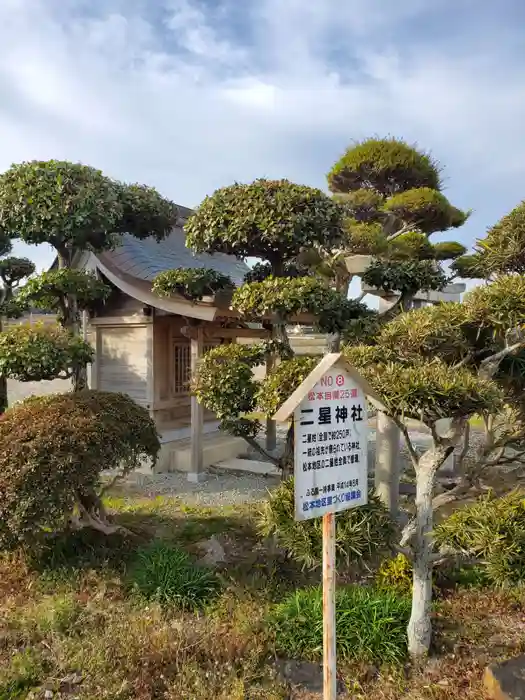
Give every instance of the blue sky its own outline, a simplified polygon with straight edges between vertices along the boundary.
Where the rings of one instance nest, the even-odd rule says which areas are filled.
[[[149,183],[178,203],[192,207],[217,187],[258,177],[286,177],[297,182],[325,188],[325,174],[351,141],[373,135],[399,136],[430,151],[443,165],[447,196],[458,206],[475,211],[469,223],[458,234],[467,245],[525,197],[525,2],[502,0],[498,4],[484,0],[442,0],[433,4],[423,0],[200,0],[2,0],[0,7],[0,169],[22,160],[55,158],[86,162],[119,179]],[[17,252],[31,256],[41,269],[51,261],[51,251],[17,245]]]

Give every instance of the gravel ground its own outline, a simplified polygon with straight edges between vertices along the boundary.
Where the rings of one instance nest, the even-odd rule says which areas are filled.
[[[268,491],[276,487],[279,482],[279,477],[258,475],[246,473],[237,474],[211,468],[206,474],[206,481],[199,484],[188,483],[185,473],[152,474],[132,473],[118,488],[125,493],[147,497],[153,497],[161,495],[181,498],[187,505],[211,506],[232,505],[256,501],[265,498]],[[370,428],[368,452],[369,471],[373,467],[375,460],[375,430]],[[418,446],[422,447],[429,442],[430,435],[413,430],[412,436]],[[408,454],[405,447],[401,448],[401,457],[405,465],[408,464]],[[278,443],[283,444],[284,432],[278,433]],[[261,459],[257,452],[249,455],[255,459]]]

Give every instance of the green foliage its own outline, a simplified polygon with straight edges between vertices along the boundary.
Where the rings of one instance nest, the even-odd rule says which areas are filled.
[[[295,184],[285,180],[271,180],[259,179],[249,184],[236,184],[216,190],[211,196],[206,197],[196,211],[188,220],[185,226],[187,245],[197,252],[220,252],[243,257],[255,256],[274,264],[274,272],[286,262],[295,258],[302,248],[319,244],[329,247],[341,239],[342,231],[342,212],[340,207],[320,190]]]
[[[272,271],[272,267],[270,263],[256,263],[246,274],[244,278],[244,283],[261,282],[267,278],[273,276]],[[281,271],[281,277],[292,278],[303,277],[309,274],[309,270],[305,267],[299,265],[294,262],[286,262]],[[319,257],[316,253],[316,262],[319,262]]]
[[[361,223],[354,219],[350,219],[345,222],[346,236],[345,249],[351,254],[377,255],[383,253],[387,250],[388,246],[387,238],[380,224],[373,222],[372,223],[366,222]]]
[[[371,311],[369,315],[361,318],[352,320],[345,328],[342,335],[343,344],[354,345],[365,343],[372,345],[377,341],[377,337],[383,325],[383,321],[380,315],[376,312]]]
[[[408,361],[417,360],[422,357],[432,359],[438,356],[445,362],[450,363],[457,362],[465,356],[471,348],[467,335],[467,317],[465,305],[459,303],[448,302],[442,304],[425,307],[402,313],[387,323],[383,325],[377,339],[378,344],[385,350],[390,352],[399,360]]]
[[[260,422],[243,415],[255,412],[258,385],[253,374],[253,369],[265,361],[266,344],[260,343],[251,346],[234,344],[218,346],[206,353],[199,366],[193,381],[192,389],[200,402],[209,410],[215,413],[223,429],[228,430],[238,435],[255,436],[260,428]]]
[[[76,250],[88,250],[99,251],[111,248],[115,242],[115,234],[126,232],[141,238],[151,234],[160,239],[171,230],[176,220],[176,207],[170,202],[161,197],[153,188],[137,185],[125,185],[104,176],[100,170],[77,163],[52,160],[25,162],[13,165],[0,177],[0,230],[8,234],[13,232],[25,242],[31,244],[49,243],[70,261],[72,253]]]
[[[346,193],[361,189],[371,189],[385,196],[389,196],[415,188],[430,188],[434,190],[440,190],[440,179],[439,168],[429,155],[401,140],[393,139],[369,139],[353,144],[333,167],[327,176],[330,190],[334,192]]]
[[[70,377],[75,368],[84,366],[92,361],[94,354],[92,347],[82,339],[57,325],[38,324],[32,325],[15,325],[0,333],[0,374],[6,377],[20,381],[38,381]]]
[[[468,279],[479,279],[485,277],[485,272],[483,268],[483,258],[478,254],[473,254],[471,255],[462,255],[453,261],[450,267],[451,269],[457,276]]]
[[[411,563],[404,554],[398,554],[396,557],[384,560],[380,566],[376,574],[376,584],[380,590],[388,590],[393,591],[401,595],[410,595],[412,591],[413,568]]]
[[[80,270],[65,268],[44,272],[30,279],[20,291],[18,297],[25,302],[43,310],[55,312],[61,321],[68,316],[71,297],[75,297],[77,308],[89,310],[97,304],[106,300],[111,292],[110,287],[96,278],[94,274]]]
[[[479,567],[445,564],[433,570],[433,595],[438,596],[448,589],[460,587],[470,588],[475,587],[484,587],[488,582],[485,570]],[[375,579],[377,587],[381,590],[393,591],[400,595],[412,595],[413,569],[412,564],[406,556],[399,553],[396,557],[384,560],[376,573]]]
[[[260,385],[256,395],[256,402],[257,410],[269,417],[273,416],[277,410],[317,365],[319,358],[304,356],[296,356],[290,359],[285,359],[278,364],[272,372],[267,375]]]
[[[465,417],[486,412],[495,413],[502,409],[503,396],[495,382],[481,379],[464,367],[449,366],[437,358],[432,362],[414,362],[408,366],[398,362],[386,362],[373,365],[366,362],[371,353],[362,346],[345,346],[344,351],[345,356],[368,380],[381,398],[391,415],[419,419],[429,425],[442,418]]]
[[[525,581],[525,493],[518,491],[514,491],[502,497],[496,499],[493,494],[488,494],[475,503],[457,510],[435,529],[435,542],[438,547],[447,546],[458,552],[481,558],[483,562],[487,578],[493,583],[499,585],[521,583]]]
[[[467,293],[464,298],[464,303],[469,319],[473,323],[492,330],[499,339],[504,339],[507,331],[525,326],[525,277],[518,275],[501,275],[488,284],[476,287]]]
[[[189,269],[184,267],[165,271],[155,277],[152,287],[153,291],[160,296],[169,296],[173,294],[178,294],[193,301],[201,301],[204,296],[212,296],[220,292],[233,290],[235,286],[230,278],[212,269],[202,268]]]
[[[258,529],[261,535],[276,538],[279,545],[304,567],[312,569],[320,566],[322,561],[322,518],[295,521],[294,482],[292,477],[284,481],[270,493],[259,515]],[[343,511],[336,516],[336,557],[339,565],[347,565],[369,559],[374,555],[390,548],[396,533],[396,529],[386,509],[372,491],[367,505]]]
[[[0,257],[2,257],[10,254],[12,250],[11,232],[5,231],[0,228]]]
[[[434,187],[419,187],[399,192],[385,202],[384,209],[392,214],[405,225],[413,226],[428,234],[446,230],[452,227],[459,227],[468,219],[468,213],[460,216],[461,212],[450,204],[445,196]]]
[[[4,284],[4,288],[11,289],[17,286],[20,281],[33,274],[35,270],[35,265],[30,259],[11,256],[0,260],[0,278]]]
[[[112,235],[118,228],[122,213],[122,207],[115,184],[100,171],[81,164],[53,160],[49,161],[33,161],[12,165],[0,178],[0,229],[7,232],[16,232],[21,239],[30,244],[48,243],[57,249],[70,248],[101,250],[107,248],[113,240]]]
[[[361,277],[366,284],[381,289],[387,292],[414,293],[420,290],[427,291],[431,290],[440,291],[446,286],[447,280],[446,276],[442,270],[436,266],[435,262],[430,260],[412,260],[401,262],[385,260],[374,260]]]
[[[17,296],[6,295],[4,301],[0,303],[0,316],[10,319],[19,319],[23,317],[25,313],[29,310],[29,306],[27,302]]]
[[[477,242],[477,251],[482,259],[484,273],[508,273],[515,272],[525,274],[525,200],[516,207],[489,230],[487,235],[484,239]]]
[[[341,204],[346,214],[356,222],[370,223],[379,221],[384,217],[381,211],[381,208],[384,200],[382,196],[376,192],[370,189],[359,189],[344,193],[335,193],[334,200]]]
[[[81,391],[71,393],[32,397],[7,410],[0,422],[0,547],[6,548],[22,544],[30,546],[38,544],[44,534],[65,528],[78,500],[96,503],[101,472],[106,469],[116,470],[124,475],[141,464],[143,459],[156,460],[160,445],[155,425],[147,410],[139,406],[127,395],[112,392]]]
[[[336,594],[337,653],[340,658],[364,663],[383,664],[400,664],[407,655],[406,630],[410,614],[411,603],[409,597],[400,597],[393,593],[357,585],[338,588]],[[270,628],[275,636],[277,650],[290,658],[303,658],[316,661],[322,658],[323,642],[323,612],[322,589],[319,587],[296,591],[273,609],[269,620]]]
[[[42,659],[34,649],[30,648],[26,648],[14,653],[7,668],[0,669],[0,700],[25,700],[28,696],[30,689],[38,685],[43,670],[43,666]]]
[[[388,243],[388,258],[395,261],[418,260],[431,260],[434,256],[434,249],[432,245],[425,234],[416,231],[412,231],[399,235]]]
[[[128,233],[139,239],[153,237],[159,241],[168,236],[177,223],[178,217],[178,209],[172,201],[163,197],[152,187],[146,185],[117,183],[117,190],[122,208],[122,215],[116,230],[120,233]]]
[[[270,277],[260,282],[246,283],[236,290],[232,299],[232,307],[249,319],[259,319],[271,316],[284,320],[290,319],[300,314],[311,314],[314,318],[314,322],[321,332],[332,333],[342,330],[350,320],[369,314],[366,306],[354,300],[347,299],[341,294],[329,288],[316,278],[310,277],[303,277],[292,279]]]
[[[219,580],[213,572],[205,567],[194,564],[186,552],[168,543],[156,541],[151,544],[139,550],[136,559],[132,564],[129,573],[129,581],[135,591],[146,598],[167,605],[172,604],[185,609],[193,609],[201,606],[218,593],[220,586]]]
[[[439,261],[452,260],[456,260],[466,254],[466,247],[456,241],[443,241],[433,244],[434,252],[434,258]]]

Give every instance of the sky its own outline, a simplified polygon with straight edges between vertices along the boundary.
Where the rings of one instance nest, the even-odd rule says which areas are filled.
[[[456,206],[474,211],[466,227],[440,238],[456,238],[468,246],[525,197],[525,43],[523,39],[525,3],[515,0],[442,0],[432,3],[424,0],[82,0],[0,0],[0,171],[22,160],[60,158],[92,165],[121,180],[150,184],[179,204],[193,207],[218,187],[259,177],[282,178],[326,189],[326,173],[352,142],[370,136],[397,136],[430,152],[442,164],[445,193]],[[53,260],[51,250],[17,244],[16,254],[30,256],[41,270]]]

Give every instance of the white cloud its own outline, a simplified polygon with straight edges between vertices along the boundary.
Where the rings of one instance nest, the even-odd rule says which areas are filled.
[[[515,5],[509,0],[491,12],[468,0],[462,10],[475,12],[460,27],[461,13],[456,4],[445,0],[437,11],[422,0],[404,0],[388,4],[381,0],[309,0],[264,0],[242,3],[232,0],[215,3],[193,0],[69,0],[3,0],[0,7],[0,128],[3,137],[0,168],[28,158],[64,158],[93,164],[115,177],[152,184],[179,203],[192,206],[218,186],[262,176],[283,177],[323,187],[325,173],[351,140],[373,134],[402,136],[430,150],[444,165],[448,195],[460,206],[476,210],[463,236],[468,243],[525,195],[520,189],[525,167],[525,142],[520,139],[525,115],[522,88],[525,76],[523,53],[517,50],[520,24],[511,16]],[[50,256],[38,251],[38,263],[45,266]]]

